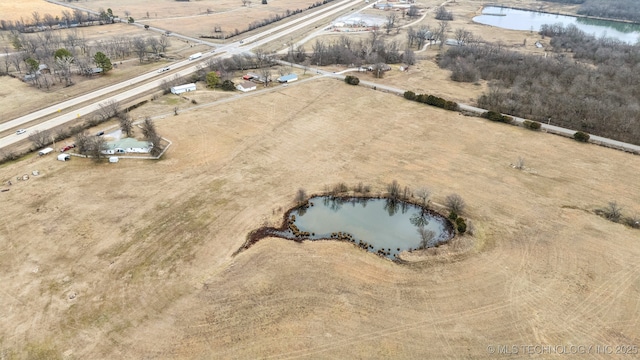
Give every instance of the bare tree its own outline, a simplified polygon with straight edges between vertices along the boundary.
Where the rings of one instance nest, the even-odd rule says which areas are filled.
[[[99,104],[98,114],[102,120],[106,120],[111,118],[117,116],[120,110],[120,102],[113,100],[109,100]]]
[[[35,131],[31,133],[28,137],[30,141],[34,144],[34,146],[38,148],[43,147],[46,145],[50,144],[52,140],[52,134],[51,130],[35,130]]]
[[[416,60],[414,51],[409,48],[407,48],[403,53],[402,58],[404,63],[408,65],[414,65]]]
[[[147,116],[147,118],[146,116],[142,125],[142,132],[144,137],[148,140],[157,138],[158,136],[156,129],[155,124],[151,118],[151,117]]]
[[[299,188],[297,192],[295,198],[296,203],[300,206],[305,203],[306,199],[307,201],[307,196],[306,192],[303,188]]]
[[[131,137],[133,134],[133,122],[131,117],[128,112],[120,112],[118,115],[118,119],[121,131],[126,134],[127,137]]]
[[[418,227],[417,230],[420,237],[420,243],[419,248],[422,249],[426,249],[429,245],[435,238],[435,232],[430,230],[428,230],[424,227]]]
[[[607,219],[614,222],[618,222],[620,219],[622,215],[621,210],[622,212],[622,207],[618,205],[616,201],[612,201],[608,203],[608,205],[604,210],[604,214]]]
[[[385,29],[386,29],[386,33],[388,36],[393,29],[394,28],[397,17],[397,15],[395,12],[391,12],[386,18]]]
[[[140,63],[142,63],[146,55],[147,51],[147,43],[144,38],[140,37],[142,36],[138,36],[133,39],[132,43],[134,50],[137,55],[139,59]]]
[[[445,204],[449,210],[458,214],[462,213],[466,205],[464,201],[460,195],[454,193],[447,196],[445,200]]]
[[[146,41],[147,45],[156,56],[159,52],[160,52],[161,48],[159,41],[156,37],[148,37]]]
[[[259,73],[262,77],[264,81],[264,86],[267,87],[269,86],[271,81],[272,81],[272,72],[270,67],[268,66],[264,66],[266,67],[261,68]]]
[[[160,146],[162,138],[157,132],[155,125],[152,119],[147,116],[144,120],[142,127],[142,131],[144,136],[146,140],[153,144],[151,151],[151,155],[157,156],[162,151],[162,147]]]
[[[415,192],[416,196],[421,200],[421,204],[424,208],[428,205],[429,199],[431,195],[431,191],[427,188],[426,187],[422,187],[415,190]]]
[[[465,30],[461,28],[457,28],[454,33],[454,37],[458,44],[458,45],[463,46],[468,44],[472,42],[473,40],[473,34],[469,31]]]
[[[106,149],[106,142],[103,136],[99,136],[88,137],[88,147],[87,154],[92,157],[94,161],[99,162],[106,155],[101,152]]]
[[[32,17],[34,21],[34,25],[37,27],[39,27],[41,24],[41,17],[38,11],[34,11],[33,13],[32,11]]]
[[[394,179],[391,183],[387,185],[387,189],[388,195],[390,199],[395,200],[399,199],[400,195],[400,186],[397,181],[397,180]]]
[[[449,28],[449,24],[447,20],[442,20],[438,22],[438,27],[437,38],[438,38],[440,42],[439,47],[440,45],[440,49],[444,44],[445,39],[445,35]]]
[[[168,37],[162,35],[158,41],[158,44],[160,51],[164,53],[166,50],[170,45],[170,43]]]
[[[72,84],[71,77],[71,66],[74,61],[74,57],[65,56],[61,57],[55,57],[55,66],[58,71],[59,76],[65,81],[65,86],[68,86]]]
[[[76,146],[77,150],[80,154],[87,154],[89,149],[89,141],[90,137],[86,131],[76,133],[75,137],[74,142]]]

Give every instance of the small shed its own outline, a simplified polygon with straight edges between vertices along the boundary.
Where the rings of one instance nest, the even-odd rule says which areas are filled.
[[[71,156],[68,154],[60,154],[57,156],[57,160],[62,161],[67,161],[71,159]]]
[[[49,148],[45,148],[39,151],[38,154],[40,156],[46,155],[52,152],[53,152],[53,148],[47,147]]]
[[[171,87],[171,93],[178,95],[179,94],[187,92],[195,91],[196,89],[196,84],[194,83],[190,83],[188,84],[187,84]]]
[[[298,80],[298,78],[296,74],[290,73],[292,74],[285,75],[278,78],[277,81],[281,83],[289,83]]]
[[[119,158],[115,156],[111,156],[113,157],[109,157],[109,162],[112,163],[117,163],[119,160]]]
[[[243,92],[247,92],[249,91],[256,90],[256,84],[250,81],[244,81],[236,86],[237,89]]]

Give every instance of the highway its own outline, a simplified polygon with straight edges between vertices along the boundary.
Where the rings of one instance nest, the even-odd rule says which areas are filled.
[[[176,75],[183,76],[190,75],[198,69],[196,63],[215,55],[226,57],[250,51],[254,48],[286,36],[296,31],[348,9],[362,4],[362,0],[344,0],[287,22],[265,30],[257,34],[244,38],[242,44],[238,41],[220,46],[209,42],[177,34],[171,34],[197,43],[217,47],[214,51],[205,53],[198,62],[186,60],[171,64],[172,70],[179,69],[181,70],[168,76],[162,76],[154,71],[134,78],[49,107],[10,121],[0,125],[0,132],[19,128],[23,125],[43,117],[61,111],[61,115],[28,128],[26,134],[18,135],[14,133],[0,139],[0,149],[23,140],[33,131],[50,129],[97,110],[100,104],[111,100],[122,101],[137,97],[147,92],[158,88],[163,80],[167,80]],[[602,137],[591,135],[590,142],[613,148],[640,154],[640,146]],[[360,85],[402,96],[406,90],[372,82],[360,80]],[[575,130],[542,123],[541,126],[544,131],[571,137]],[[86,106],[72,112],[62,113],[70,107],[102,97],[114,92],[118,93],[97,103]],[[459,104],[460,110],[482,115],[486,110],[464,104]],[[310,69],[312,73],[340,79],[344,79],[344,75],[338,74],[317,69]],[[284,62],[280,63],[303,69],[305,66]],[[526,119],[514,117],[514,122],[521,125]],[[79,8],[65,3],[49,0],[64,6]],[[166,33],[164,29],[150,28],[150,30]],[[142,82],[146,82],[128,90],[124,89]],[[133,24],[139,26],[143,24]]]
[[[122,101],[137,97],[151,90],[158,88],[163,80],[168,80],[176,74],[161,76],[155,70],[142,75],[48,107],[9,121],[0,125],[0,132],[12,129],[16,130],[33,121],[59,112],[61,115],[33,126],[26,128],[27,133],[19,135],[12,133],[0,139],[0,148],[9,146],[25,139],[31,133],[38,130],[47,130],[88,114],[99,108],[99,103],[95,103],[70,112],[68,108],[105,96],[112,93],[118,93],[110,97],[102,99],[100,104],[111,100]],[[254,48],[288,35],[295,31],[311,25],[356,5],[361,4],[361,0],[343,0],[300,17],[248,37],[244,39],[242,44],[238,41],[219,46],[212,52],[204,53],[202,58],[196,62],[201,62],[217,54],[227,57],[249,51]],[[181,76],[189,75],[196,71],[195,61],[184,60],[170,65],[172,69],[181,69],[177,74]],[[205,45],[215,46],[215,44],[197,39],[186,37],[172,33],[172,36],[180,36]],[[139,85],[129,90],[123,90],[134,85]],[[67,3],[56,2],[67,7]],[[165,30],[153,28],[164,33]],[[157,78],[150,82],[146,81]],[[72,8],[80,8],[76,6]]]

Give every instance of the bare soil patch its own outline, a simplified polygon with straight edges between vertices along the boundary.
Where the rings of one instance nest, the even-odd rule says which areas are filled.
[[[640,211],[640,188],[635,176],[640,170],[636,157],[625,153],[437,109],[364,88],[326,79],[297,84],[157,121],[159,132],[175,142],[163,161],[121,161],[117,164],[96,164],[76,158],[64,164],[49,157],[32,157],[0,167],[1,181],[38,169],[41,175],[13,185],[0,195],[2,204],[10,204],[0,220],[1,302],[11,309],[0,324],[0,348],[7,353],[25,355],[29,350],[82,358],[267,358],[322,357],[441,358],[443,354],[467,358],[486,358],[488,344],[639,344],[640,278],[638,232],[595,216],[590,210],[615,198],[629,212]],[[476,238],[462,238],[459,252],[417,256],[419,261],[403,267],[347,244],[335,242],[297,243],[279,239],[265,239],[234,257],[249,231],[264,224],[277,225],[283,215],[276,209],[290,206],[297,188],[320,193],[326,184],[364,182],[380,193],[393,178],[404,185],[431,187],[437,205],[451,192],[459,193],[469,205],[465,215],[478,227]],[[508,165],[522,155],[535,173],[515,170]]]

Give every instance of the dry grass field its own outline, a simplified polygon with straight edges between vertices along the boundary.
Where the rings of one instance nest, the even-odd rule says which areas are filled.
[[[285,0],[271,1],[266,5],[261,4],[261,0],[253,0],[250,6],[243,6],[241,0],[206,0],[186,2],[177,2],[173,0],[138,0],[134,1],[122,0],[97,0],[80,4],[81,6],[94,10],[110,8],[117,14],[124,14],[127,10],[135,20],[153,26],[190,36],[211,35],[215,26],[220,26],[225,31],[244,30],[251,22],[268,18],[274,14],[283,14],[288,10],[305,9],[318,0]]]
[[[4,358],[191,358],[195,359],[390,358],[514,358],[489,354],[488,345],[640,345],[640,232],[599,218],[592,210],[616,199],[628,214],[640,212],[639,161],[633,155],[432,108],[391,95],[323,79],[294,84],[220,105],[183,113],[158,121],[159,131],[175,143],[161,162],[122,160],[119,164],[95,163],[75,158],[67,163],[32,156],[0,167],[0,181],[14,180],[9,192],[0,192],[3,215],[0,221],[0,352]],[[276,209],[292,205],[296,189],[303,187],[311,194],[337,182],[369,184],[378,193],[393,179],[412,187],[429,186],[437,204],[454,191],[467,201],[466,215],[477,229],[475,238],[467,236],[428,255],[411,255],[409,264],[398,265],[342,242],[299,243],[269,238],[234,256],[250,231],[262,225],[279,223],[283,214]],[[529,169],[521,172],[508,166],[522,155]],[[38,169],[42,175],[16,182],[15,177]],[[610,358],[593,352],[573,358]],[[534,354],[533,358],[547,359],[550,355]]]
[[[10,20],[14,21],[22,18],[28,21],[32,19],[33,12],[36,11],[42,16],[48,13],[55,17],[61,15],[62,11],[67,9],[67,8],[41,0],[4,0],[0,2],[0,20]]]

